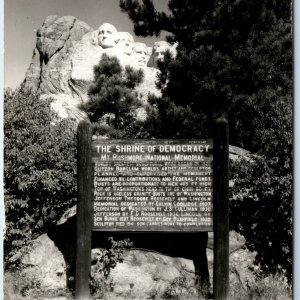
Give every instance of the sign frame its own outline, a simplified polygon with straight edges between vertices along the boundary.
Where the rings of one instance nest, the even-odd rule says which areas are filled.
[[[213,298],[217,300],[224,300],[228,299],[229,293],[229,136],[228,121],[223,117],[216,120],[216,124],[214,137],[213,164],[213,229],[214,235]],[[78,126],[78,134],[77,138],[78,144],[78,158],[77,162],[78,174],[78,181],[77,222],[77,238],[76,261],[75,292],[75,299],[80,300],[90,299],[89,280],[91,265],[91,235],[92,231],[91,216],[92,190],[91,192],[92,178],[92,166],[91,143],[92,139],[91,126],[89,120],[82,120]]]

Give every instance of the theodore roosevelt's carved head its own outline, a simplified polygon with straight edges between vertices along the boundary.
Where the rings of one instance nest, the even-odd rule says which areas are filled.
[[[113,47],[116,45],[117,35],[117,31],[115,27],[111,24],[107,23],[105,23],[101,25],[98,30],[98,39],[99,45],[103,48],[108,48]]]

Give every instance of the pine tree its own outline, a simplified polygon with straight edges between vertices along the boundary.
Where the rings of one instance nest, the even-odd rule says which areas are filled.
[[[168,32],[167,40],[172,43],[177,43],[177,56],[173,60],[167,53],[164,61],[159,64],[161,73],[158,85],[162,92],[162,97],[152,97],[148,100],[152,105],[148,120],[150,129],[154,136],[170,138],[212,137],[214,120],[221,115],[226,115],[230,124],[230,144],[243,147],[257,154],[251,163],[244,162],[232,167],[232,176],[236,179],[235,198],[239,201],[231,201],[231,223],[233,228],[246,236],[246,245],[252,250],[258,251],[257,261],[266,272],[286,272],[290,280],[292,269],[291,260],[292,250],[291,246],[292,164],[292,53],[291,9],[291,1],[267,0],[223,0],[168,0],[169,13],[157,11],[151,0],[120,0],[121,10],[126,12],[133,23],[135,34],[142,36],[158,36],[163,30]]]
[[[158,35],[163,29],[171,34],[166,38],[172,43],[178,43],[176,59],[160,66],[162,74],[159,84],[162,88],[163,100],[164,105],[160,105],[162,99],[156,99],[156,104],[158,108],[156,121],[168,124],[176,106],[178,110],[180,126],[176,130],[157,132],[161,137],[184,136],[188,132],[205,137],[212,135],[214,120],[221,115],[227,116],[230,126],[230,144],[241,146],[256,151],[261,142],[256,140],[255,123],[273,93],[278,97],[289,96],[291,102],[292,71],[292,52],[290,8],[290,2],[259,0],[249,2],[245,0],[240,1],[230,0],[222,1],[168,0],[170,13],[157,12],[151,0],[138,1],[134,0],[121,0],[120,5],[122,10],[127,13],[133,23],[136,34],[141,36],[152,35]],[[195,126],[195,120],[187,121],[191,111],[199,124]]]
[[[143,79],[143,74],[142,70],[135,70],[127,65],[124,70],[116,57],[110,57],[104,53],[99,63],[94,68],[94,80],[88,92],[89,99],[86,103],[82,105],[83,110],[87,113],[92,123],[93,127],[95,133],[105,135],[116,138],[126,138],[136,137],[142,135],[142,128],[143,121],[138,118],[138,110],[143,108],[142,103],[134,89]]]

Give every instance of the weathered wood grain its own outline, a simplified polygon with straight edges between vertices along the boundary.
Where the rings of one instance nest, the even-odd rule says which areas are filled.
[[[214,300],[223,300],[228,299],[229,281],[229,196],[228,192],[229,188],[229,138],[228,123],[226,119],[221,118],[216,121],[216,131],[214,139],[213,181],[214,221],[214,269],[213,282]]]
[[[77,164],[78,180],[77,184],[78,188],[77,213],[77,238],[76,261],[76,281],[75,298],[79,300],[90,299],[89,280],[91,261],[91,187],[92,175],[91,152],[91,126],[89,121],[84,120],[79,123],[78,128],[78,157]]]

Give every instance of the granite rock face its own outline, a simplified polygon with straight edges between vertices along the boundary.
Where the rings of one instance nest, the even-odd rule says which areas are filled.
[[[51,104],[61,117],[75,117],[78,121],[86,116],[79,110],[78,105],[88,100],[87,92],[94,76],[93,71],[93,67],[100,62],[101,56],[105,53],[110,56],[116,56],[124,68],[127,64],[136,69],[142,69],[144,72],[144,81],[136,89],[141,99],[146,103],[149,92],[159,96],[159,92],[155,85],[157,78],[158,72],[154,58],[164,58],[161,54],[162,50],[168,49],[168,44],[163,41],[163,47],[149,47],[143,43],[135,42],[132,36],[126,32],[118,32],[116,28],[111,24],[105,23],[95,30],[87,24],[71,16],[57,17],[59,16],[48,16],[41,27],[37,30],[36,45],[33,51],[33,55],[31,63],[27,71],[25,79],[22,85],[23,88],[30,88],[41,93],[41,97],[52,97],[55,101]],[[175,56],[174,47],[171,47]]]
[[[71,55],[75,46],[81,39],[84,35],[93,30],[90,26],[70,16],[62,17],[48,16],[41,27],[37,31],[37,37],[36,46],[34,50],[32,61],[27,71],[24,83],[25,87],[30,87],[41,92],[43,94],[57,94],[61,93],[66,94],[71,94],[71,90],[67,83],[70,78],[71,66]]]
[[[93,30],[89,25],[71,16],[58,17],[56,16],[48,16],[43,24],[37,31],[37,35],[36,46],[33,52],[32,61],[28,69],[22,86],[25,88],[30,88],[41,93],[42,97],[51,97],[55,100],[52,105],[59,116],[64,118],[70,116],[80,119],[85,115],[76,107],[80,102],[70,82],[72,66],[71,65],[71,57],[75,46],[85,34]]]

